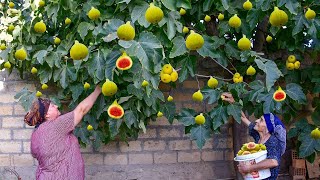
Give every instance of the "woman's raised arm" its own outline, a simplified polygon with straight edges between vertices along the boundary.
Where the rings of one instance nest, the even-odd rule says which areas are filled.
[[[94,91],[77,106],[74,111],[74,124],[75,126],[80,122],[83,117],[92,107],[96,100],[100,94],[101,93],[101,89],[99,85],[97,85]]]

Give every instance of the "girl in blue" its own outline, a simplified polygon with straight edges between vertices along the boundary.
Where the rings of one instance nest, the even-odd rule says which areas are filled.
[[[255,164],[251,165],[239,164],[238,167],[239,172],[244,175],[251,172],[258,171],[264,169],[270,169],[271,176],[266,179],[271,180],[276,180],[278,175],[280,164],[281,157],[284,153],[286,149],[286,130],[280,119],[276,116],[271,113],[265,114],[258,119],[254,122],[250,122],[243,112],[241,118],[243,123],[247,125],[249,130],[249,134],[254,138],[255,143],[264,144],[267,149],[267,159]],[[224,100],[230,103],[234,103],[235,101],[230,93],[223,93],[222,95],[225,97]]]

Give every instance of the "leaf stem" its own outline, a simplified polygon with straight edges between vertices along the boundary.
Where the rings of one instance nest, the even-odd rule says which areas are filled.
[[[201,77],[207,78],[214,77],[214,78],[226,81],[230,81],[233,79],[225,79],[220,77],[214,76],[203,75],[199,74],[195,74],[196,76]]]
[[[234,73],[227,68],[225,67],[217,61],[215,59],[209,58],[214,61],[219,65],[226,70],[231,74],[234,75]],[[232,64],[232,66],[233,66],[233,65]]]
[[[250,87],[249,84],[244,81],[242,82],[249,87]]]
[[[196,80],[198,85],[198,88],[200,91],[200,87],[199,82],[197,77],[199,76],[196,76]]]
[[[237,73],[237,70],[233,64],[231,63],[229,59],[227,59],[229,63],[230,63],[234,70],[235,68],[236,71]]]
[[[289,106],[291,110],[292,109],[296,114],[298,112],[291,106],[290,105],[286,100],[285,103],[285,104]]]
[[[233,79],[226,79],[216,76],[211,75],[207,75],[195,74],[196,76],[201,77],[207,78],[214,77],[214,78],[226,81],[230,81]],[[176,71],[178,72],[182,69],[180,68],[176,69]]]

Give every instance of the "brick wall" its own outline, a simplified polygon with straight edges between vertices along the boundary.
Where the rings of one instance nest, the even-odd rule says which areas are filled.
[[[188,136],[184,135],[184,128],[175,121],[171,126],[165,118],[159,118],[154,122],[149,124],[146,135],[142,133],[137,140],[131,141],[127,144],[123,142],[113,142],[105,146],[102,146],[99,151],[95,151],[91,148],[81,149],[86,167],[86,179],[116,179],[214,179],[233,178],[235,173],[233,169],[232,132],[231,125],[225,125],[222,129],[222,133],[218,135],[214,135],[205,145],[203,150],[198,150],[195,143],[190,140]],[[37,162],[30,154],[30,137],[34,127],[27,127],[23,122],[23,117],[26,113],[20,105],[14,100],[13,95],[25,86],[32,90],[36,90],[35,83],[31,79],[23,81],[14,73],[9,76],[5,70],[0,73],[0,179],[14,179],[14,175],[5,169],[9,167],[16,170],[24,180],[35,179],[35,171]],[[191,107],[199,110],[204,108],[191,101],[191,96],[197,87],[196,81],[186,81],[175,89],[170,90],[169,87],[163,87],[166,96],[170,92],[177,103],[178,110],[182,107]],[[204,82],[200,81],[202,87]]]

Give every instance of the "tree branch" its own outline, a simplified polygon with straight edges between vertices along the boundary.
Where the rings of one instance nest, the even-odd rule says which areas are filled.
[[[257,52],[262,52],[264,43],[265,43],[265,33],[267,32],[268,22],[268,16],[265,16],[263,20],[258,24],[256,33],[254,42],[253,43],[253,50]]]
[[[218,26],[217,22],[216,21],[216,17],[212,15],[211,18],[212,20],[208,22],[205,22],[206,29],[206,33],[211,36],[217,36],[219,35],[217,26]]]

